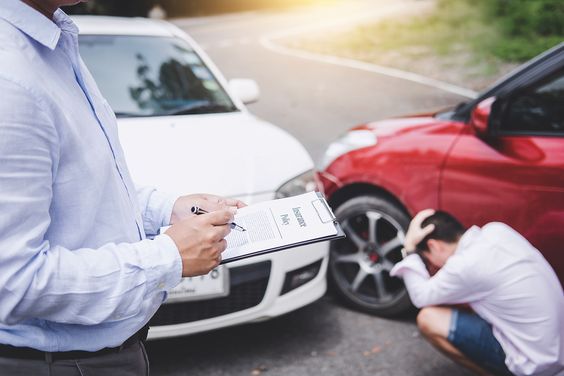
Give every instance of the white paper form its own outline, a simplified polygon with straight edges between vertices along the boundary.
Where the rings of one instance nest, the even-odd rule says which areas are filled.
[[[337,235],[338,231],[335,225],[333,215],[324,199],[318,196],[317,192],[310,192],[305,194],[287,198],[263,202],[239,209],[234,219],[235,223],[245,228],[246,232],[234,230],[226,237],[227,243],[227,249],[221,254],[224,261],[246,255],[277,248],[299,244],[308,241]]]

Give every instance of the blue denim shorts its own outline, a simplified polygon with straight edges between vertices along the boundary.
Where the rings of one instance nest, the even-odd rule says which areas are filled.
[[[500,344],[494,336],[491,325],[476,314],[463,311],[457,309],[453,309],[448,337],[448,341],[469,359],[484,369],[489,371],[496,375],[512,375],[505,363],[506,355]]]

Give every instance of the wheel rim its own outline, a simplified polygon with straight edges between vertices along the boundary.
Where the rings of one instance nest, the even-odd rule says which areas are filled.
[[[400,279],[390,276],[389,273],[394,265],[401,260],[401,250],[405,235],[402,226],[392,217],[377,210],[363,210],[338,218],[347,237],[342,240],[332,242],[330,249],[331,254],[330,265],[333,278],[341,291],[354,301],[378,308],[392,303],[405,291],[403,283]]]

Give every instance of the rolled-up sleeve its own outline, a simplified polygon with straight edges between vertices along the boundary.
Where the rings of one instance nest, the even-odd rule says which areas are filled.
[[[395,265],[390,274],[394,276],[403,278],[405,284],[412,303],[418,308],[435,305],[467,303],[478,298],[484,293],[480,291],[480,285],[472,278],[468,278],[471,273],[467,273],[467,267],[461,258],[451,257],[447,262],[435,275],[431,277],[426,268],[423,262],[418,255],[410,255],[399,263]]]
[[[174,204],[179,196],[164,193],[157,191],[154,187],[136,186],[138,202],[142,212],[143,223],[145,232],[147,236],[154,236],[158,234],[161,227],[170,225],[170,221]]]
[[[43,319],[55,322],[75,324],[92,324],[122,320],[138,313],[143,299],[170,289],[181,280],[181,262],[177,248],[171,238],[162,234],[151,240],[143,240],[135,243],[107,244],[95,249],[86,248],[70,249],[51,244],[46,236],[52,219],[50,213],[53,179],[56,173],[59,156],[59,136],[50,119],[32,94],[17,84],[2,80],[3,98],[10,98],[0,102],[0,221],[0,322],[10,325],[29,319]]]

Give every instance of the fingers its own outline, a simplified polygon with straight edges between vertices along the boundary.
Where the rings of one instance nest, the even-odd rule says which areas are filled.
[[[175,243],[182,259],[183,270],[182,275],[186,277],[206,274],[215,267],[220,264],[222,259],[221,254],[227,247],[227,242],[225,238],[231,231],[229,223],[233,221],[234,213],[237,209],[233,208],[220,210],[210,213],[197,216],[192,216],[178,222],[167,229],[165,234],[171,237]]]
[[[420,228],[421,227],[421,223],[427,218],[435,213],[435,209],[425,209],[416,214],[412,221],[413,224]]]
[[[225,239],[222,239],[219,243],[217,249],[217,253],[214,257],[213,261],[213,265],[211,269],[210,270],[220,265],[222,260],[222,253],[227,247],[227,243]]]
[[[205,202],[204,208],[209,211],[213,211],[226,208],[226,207],[230,207],[241,208],[247,206],[245,203],[237,199],[231,198],[227,198],[213,195],[205,194],[201,194],[200,197],[204,199],[206,203]]]
[[[207,266],[203,269],[199,271],[197,275],[201,275],[206,274],[213,269],[220,265],[222,258],[222,252],[224,252],[227,247],[227,242],[221,232],[218,232],[218,229],[223,227],[227,228],[227,232],[230,231],[229,226],[226,225],[222,226],[215,227],[211,230],[215,231],[214,239],[208,238],[210,245],[203,250],[203,253],[200,253],[199,258],[201,260],[205,260]],[[220,230],[225,232],[225,229]]]
[[[416,214],[410,224],[405,238],[404,247],[409,253],[415,250],[417,244],[421,241],[434,230],[435,226],[432,224],[425,226],[425,228],[421,227],[423,221],[435,213],[435,209],[425,209]]]
[[[240,208],[247,206],[246,204],[241,201],[236,199],[226,198],[224,199],[224,203],[226,206],[230,206]]]
[[[237,209],[233,207],[229,207],[211,212],[207,214],[199,216],[208,223],[215,226],[222,226],[227,224],[233,222],[235,213]]]
[[[423,228],[422,227],[421,235],[421,239],[425,238],[428,235],[435,229],[435,225],[434,224],[430,224]]]
[[[223,225],[221,226],[216,226],[209,228],[203,237],[203,240],[210,246],[217,246],[219,248],[221,253],[224,249],[215,243],[220,243],[228,236],[231,231],[230,225]]]

